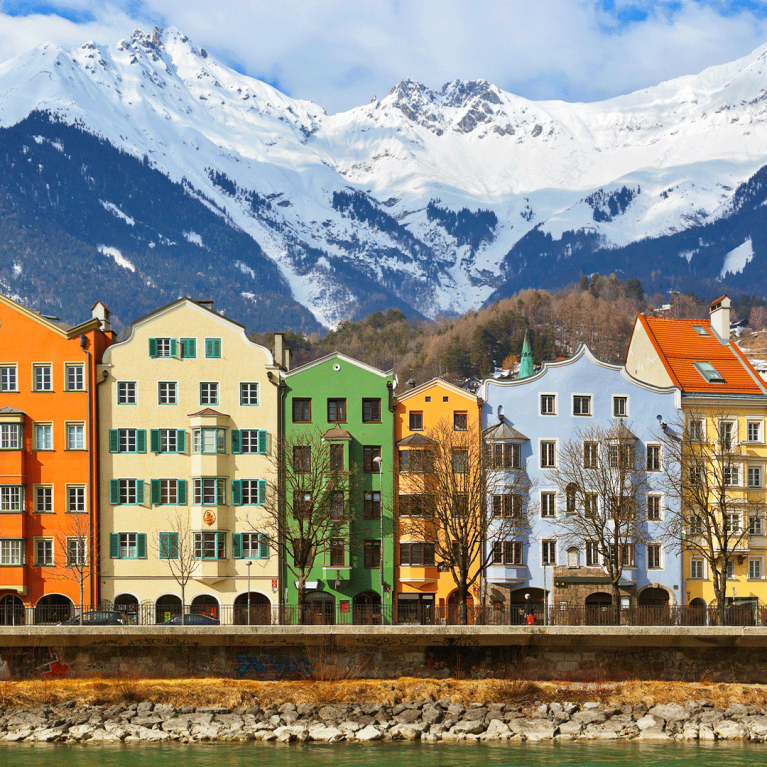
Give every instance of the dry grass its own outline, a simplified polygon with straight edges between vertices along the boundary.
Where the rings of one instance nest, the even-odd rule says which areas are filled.
[[[83,705],[110,705],[144,701],[179,705],[241,707],[279,705],[283,703],[359,703],[374,702],[390,705],[403,701],[448,698],[455,702],[512,703],[525,706],[543,702],[564,701],[582,702],[594,700],[617,706],[637,703],[654,704],[706,699],[723,709],[733,702],[757,705],[767,704],[767,686],[758,685],[631,681],[611,684],[560,683],[489,679],[476,681],[405,678],[384,681],[371,680],[266,682],[214,679],[155,680],[91,678],[81,680],[29,681],[0,683],[0,704],[13,707],[51,705],[71,700]]]

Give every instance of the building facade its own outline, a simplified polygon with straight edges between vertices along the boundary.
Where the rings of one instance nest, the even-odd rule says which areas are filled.
[[[269,456],[277,441],[279,367],[268,350],[248,340],[243,327],[213,311],[211,303],[182,298],[134,322],[128,339],[111,347],[99,366],[99,434],[101,449],[101,596],[120,609],[146,622],[162,622],[182,612],[182,590],[187,612],[203,612],[223,622],[252,623],[272,621],[278,600],[278,558],[263,511],[273,471]]]

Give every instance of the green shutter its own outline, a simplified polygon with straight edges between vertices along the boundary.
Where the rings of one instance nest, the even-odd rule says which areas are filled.
[[[160,442],[159,429],[151,429],[150,432],[150,451],[153,453],[160,453]]]
[[[187,505],[187,480],[177,480],[177,501],[178,505]]]
[[[109,482],[110,496],[110,505],[119,505],[120,501],[119,480],[115,479],[111,479]]]
[[[242,557],[241,534],[239,533],[232,533],[232,558],[236,559],[240,559]]]
[[[266,454],[267,450],[267,430],[258,430],[258,454]]]
[[[185,453],[186,449],[185,442],[186,433],[185,430],[177,430],[177,453]]]
[[[154,505],[158,505],[161,503],[160,494],[160,479],[152,479],[150,483],[151,487],[151,503]]]
[[[196,340],[196,338],[189,339],[189,354],[190,358],[196,358]]]
[[[168,559],[172,558],[170,555],[170,533],[162,533],[162,531],[159,535],[159,559]]]
[[[241,480],[232,480],[232,505],[241,505],[242,503],[241,496],[242,498],[241,487]]]
[[[170,544],[169,549],[170,559],[179,559],[179,536],[178,532],[173,532],[168,534],[169,536],[169,542]]]
[[[258,555],[260,559],[269,559],[269,554],[268,535],[261,533],[259,536],[259,555]]]
[[[119,433],[117,429],[109,429],[109,453],[115,453],[119,452]]]
[[[146,533],[138,533],[137,536],[137,558],[142,559],[146,559]]]
[[[136,479],[136,496],[138,505],[143,505],[145,501],[145,492],[144,483],[143,479]]]
[[[150,358],[157,358],[157,338],[149,338],[149,354]]]
[[[170,341],[170,357],[177,357],[178,349],[177,339],[173,338]]]
[[[196,339],[191,338],[180,339],[181,359],[190,359],[196,357]]]
[[[258,504],[263,506],[266,502],[266,480],[258,480]]]
[[[231,435],[231,452],[234,454],[241,454],[241,434],[240,430],[232,430]]]
[[[146,453],[146,430],[142,429],[138,429],[136,432],[136,453]]]
[[[110,533],[110,559],[119,559],[119,533]]]
[[[221,338],[205,338],[205,354],[206,358],[221,358]]]

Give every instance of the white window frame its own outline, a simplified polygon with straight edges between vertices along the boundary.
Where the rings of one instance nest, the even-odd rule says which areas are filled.
[[[690,441],[701,442],[705,442],[707,437],[707,422],[705,417],[701,418],[695,418],[689,417],[687,423],[687,429],[689,433],[689,437]],[[699,431],[697,427],[693,428],[693,424],[699,425]]]
[[[594,413],[594,398],[592,393],[571,393],[571,413],[573,417],[582,418],[589,417],[593,417]],[[585,399],[588,401],[588,413],[576,413],[575,403],[577,398],[578,400]]]
[[[4,363],[0,365],[0,392],[4,393],[11,392],[19,392],[18,383],[18,365],[15,363]],[[8,385],[12,376],[12,386]]]
[[[25,552],[25,543],[24,539],[5,538],[0,540],[0,565],[21,566],[26,563]]]
[[[0,513],[20,513],[24,511],[25,507],[25,496],[23,485],[0,485]]]
[[[602,558],[598,542],[593,540],[584,542],[585,556],[585,567],[599,567],[602,563]]]
[[[751,444],[763,444],[763,419],[758,419],[748,418],[746,421],[746,441]],[[756,428],[756,439],[751,439],[752,426]]]
[[[540,515],[542,519],[554,519],[557,515],[557,493],[553,490],[544,490],[540,492]],[[545,497],[550,500],[550,509],[545,509],[548,503],[543,501]],[[546,511],[550,513],[543,513]]]
[[[53,424],[44,422],[42,423],[35,423],[33,427],[34,448],[33,449],[37,451],[48,451],[53,450]],[[49,438],[47,446],[41,446],[38,437],[38,429],[47,430],[47,434]]]
[[[118,381],[116,391],[117,391],[116,400],[117,405],[136,405],[138,398],[138,389],[136,381],[127,381]],[[121,399],[125,399],[127,401],[121,401]],[[128,401],[132,398],[133,401]],[[121,386],[123,390],[121,393]]]
[[[218,406],[220,401],[220,382],[214,381],[199,381],[199,393],[200,405],[209,406],[213,405]],[[215,401],[210,401],[210,396],[211,392],[209,388],[206,391],[205,396],[203,393],[203,387],[211,387],[215,387]]]
[[[156,338],[156,358],[168,358],[172,357],[171,351],[172,351],[171,337],[164,337],[160,338]]]
[[[51,363],[33,363],[33,391],[38,392],[53,392],[53,382],[52,367]],[[47,383],[44,379],[44,377],[38,378],[38,373],[43,374],[47,369]]]
[[[87,450],[87,443],[84,422],[67,422],[65,428],[66,441],[65,450],[72,451]],[[78,444],[79,440],[75,437],[79,433],[82,438],[81,444]],[[75,438],[73,441],[73,435]]]
[[[645,463],[646,471],[655,473],[663,471],[663,462],[662,445],[659,443],[646,443],[645,448]],[[657,450],[657,468],[650,468],[649,461],[651,448],[653,450]]]
[[[83,484],[67,484],[65,488],[66,496],[66,513],[87,513],[88,509],[88,501],[87,486]],[[77,506],[82,506],[82,508],[73,508],[73,499],[75,498]],[[81,495],[82,501],[76,498]],[[78,492],[73,493],[74,490]]]
[[[54,486],[51,484],[35,484],[32,489],[33,495],[33,513],[40,514],[49,514],[55,512],[54,501]],[[43,496],[44,501],[43,506],[49,506],[49,508],[41,508],[41,504],[39,504],[40,497],[38,495],[39,491],[43,491]]]
[[[721,466],[722,478],[722,483],[724,487],[741,487],[743,478],[742,466],[740,463],[730,462],[726,465]]]
[[[541,542],[541,562],[542,566],[557,566],[557,541],[554,537],[549,539],[543,539]],[[549,556],[553,553],[553,557]]]
[[[52,537],[34,537],[34,567],[52,567],[55,563],[54,540]],[[44,555],[41,559],[40,554],[40,545],[44,546]]]
[[[720,451],[723,446],[720,436],[722,427],[726,425],[730,427],[729,442],[728,450],[731,452],[738,443],[738,438],[739,434],[738,429],[738,419],[734,416],[722,416],[717,423],[717,447]]]
[[[764,580],[764,557],[749,556],[748,563],[748,580]],[[758,569],[758,573],[754,576],[753,572],[753,564]]]
[[[178,453],[178,430],[175,429],[162,428],[158,430],[159,452],[162,453]],[[173,449],[169,448],[171,437],[174,445]]]
[[[260,387],[258,382],[246,381],[244,382],[240,382],[240,405],[248,407],[256,406],[260,406]],[[255,387],[255,401],[252,401],[251,391],[251,387]],[[245,395],[247,390],[247,397]]]
[[[159,406],[172,406],[178,404],[178,381],[163,381],[158,381],[157,400]],[[167,387],[165,393],[163,393],[163,387]],[[172,402],[170,399],[170,394],[172,394]],[[166,401],[162,401],[164,397]]]
[[[0,450],[21,450],[23,447],[23,431],[22,424],[15,422],[0,423]]]
[[[539,439],[538,450],[539,468],[542,469],[557,468],[558,462],[558,439]],[[553,445],[553,463],[550,465],[543,465],[543,444],[549,445]]]
[[[65,391],[72,392],[86,392],[85,373],[85,367],[83,363],[65,363]],[[74,382],[74,387],[70,378],[70,372],[79,371],[79,383],[76,379]]]
[[[66,541],[67,551],[66,549],[67,566],[72,567],[82,567],[87,566],[88,542],[86,537],[67,537]],[[75,555],[73,558],[73,549]]]
[[[138,533],[131,532],[129,533],[118,533],[119,553],[119,559],[138,559]]]
[[[748,489],[763,488],[763,479],[764,471],[762,465],[747,465],[745,473],[746,475],[746,485]],[[752,483],[752,473],[757,472],[757,481]]]
[[[646,566],[648,570],[664,570],[664,551],[662,543],[659,541],[649,541],[646,546]],[[650,552],[651,548],[657,548],[658,557],[657,564],[651,564],[651,554]]]
[[[648,521],[653,522],[663,521],[664,516],[663,511],[663,501],[664,497],[662,493],[652,492],[647,494],[646,507]],[[650,511],[651,499],[657,501],[658,509],[658,517],[650,517]]]
[[[558,408],[557,407],[557,394],[553,393],[541,392],[539,395],[539,415],[546,416],[556,416]],[[553,410],[550,412],[544,412],[543,405],[544,400],[542,399],[545,397],[552,397],[552,402]]]
[[[706,574],[707,568],[705,559],[701,558],[690,558],[690,567],[689,578],[692,580],[705,580],[707,576]]]
[[[612,417],[617,418],[629,418],[629,395],[623,394],[614,394],[612,397]],[[616,412],[616,405],[619,400],[623,400],[624,412],[620,414]]]

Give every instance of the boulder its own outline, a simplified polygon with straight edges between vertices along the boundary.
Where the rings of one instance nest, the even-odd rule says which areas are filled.
[[[383,738],[383,734],[379,729],[372,725],[368,725],[354,734],[356,740],[365,742],[379,740]]]
[[[309,728],[308,734],[310,740],[321,742],[326,742],[331,743],[340,741],[345,739],[345,735],[340,729],[333,727],[329,727],[325,725],[319,724]]]
[[[715,726],[714,731],[718,739],[725,740],[742,740],[747,739],[748,735],[746,728],[739,721],[724,719]]]

